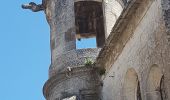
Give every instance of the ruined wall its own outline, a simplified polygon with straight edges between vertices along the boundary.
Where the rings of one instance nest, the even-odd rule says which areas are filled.
[[[131,0],[131,2],[121,16],[108,39],[104,47],[101,51],[96,61],[96,67],[106,67],[106,74],[102,76],[103,82],[102,96],[103,100],[163,100],[170,100],[170,83],[169,79],[170,75],[169,73],[170,71],[169,65],[170,59],[170,46],[168,41],[168,37],[167,30],[169,26],[164,22],[169,23],[169,20],[164,20],[170,15],[166,15],[162,7],[164,6],[166,1],[166,7],[170,5],[168,0]],[[167,7],[166,12],[168,11]],[[125,25],[126,27],[122,26]]]

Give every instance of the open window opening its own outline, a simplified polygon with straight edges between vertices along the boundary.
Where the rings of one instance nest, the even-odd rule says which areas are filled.
[[[102,4],[101,2],[91,1],[78,1],[80,2],[75,2],[74,6],[75,8],[75,17],[76,35],[76,41],[77,39],[76,46],[78,48],[91,48],[102,47],[105,42],[104,24],[103,17],[103,13]]]

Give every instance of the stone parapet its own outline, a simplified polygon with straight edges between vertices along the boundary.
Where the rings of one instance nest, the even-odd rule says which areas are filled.
[[[79,67],[73,68],[69,70],[66,70],[60,73],[58,73],[54,76],[49,79],[45,84],[43,88],[43,93],[47,100],[58,100],[66,98],[73,96],[75,96],[80,99],[83,100],[87,100],[87,98],[82,99],[87,96],[85,95],[88,95],[88,100],[99,100],[99,94],[100,84],[100,80],[96,69],[90,66],[82,66],[84,67]]]
[[[86,60],[90,60],[90,61],[94,62],[96,58],[97,57],[100,50],[100,48],[90,48],[88,49],[81,49],[73,50],[69,51],[64,54],[58,55],[55,61],[55,63],[54,63],[50,66],[49,73],[49,77],[51,77],[55,75],[56,73],[61,72],[69,67],[71,68],[80,66],[84,66],[86,61]]]

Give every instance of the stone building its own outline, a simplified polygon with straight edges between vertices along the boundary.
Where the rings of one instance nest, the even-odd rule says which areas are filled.
[[[45,84],[43,90],[44,97],[48,100],[170,100],[170,0],[43,0],[41,4],[36,4],[32,2],[26,5],[21,5],[25,9],[30,9],[35,12],[40,11],[44,11],[48,22],[50,26],[51,59],[51,64],[49,70],[49,78]],[[76,49],[76,41],[82,39],[87,39],[90,38],[96,38],[96,48],[92,48]]]

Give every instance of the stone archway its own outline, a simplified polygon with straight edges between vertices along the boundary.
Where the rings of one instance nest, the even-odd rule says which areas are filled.
[[[162,92],[161,87],[161,81],[163,76],[161,68],[160,68],[155,64],[153,66],[152,64],[148,77],[147,82],[147,86],[146,90],[147,88],[146,93],[146,100],[163,100],[162,96],[161,95],[161,90]]]
[[[131,68],[127,70],[124,83],[123,90],[124,96],[124,100],[141,100],[140,84],[138,78],[136,71],[132,68]]]

